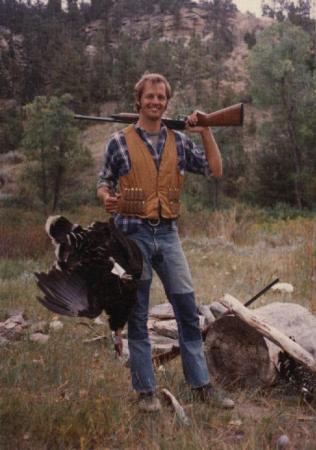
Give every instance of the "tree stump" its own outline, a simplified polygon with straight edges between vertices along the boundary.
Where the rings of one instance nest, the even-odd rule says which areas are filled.
[[[211,324],[208,331],[205,343],[205,350],[206,358],[210,375],[213,380],[225,385],[237,384],[243,387],[250,386],[269,385],[276,379],[276,371],[269,351],[269,347],[264,338],[257,330],[247,324],[237,317],[229,315],[225,315]]]

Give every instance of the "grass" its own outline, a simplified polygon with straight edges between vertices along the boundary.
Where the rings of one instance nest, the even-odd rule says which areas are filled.
[[[30,342],[26,331],[21,340],[0,346],[0,448],[4,450],[27,449],[97,449],[147,449],[214,449],[218,450],[239,449],[263,450],[275,449],[278,436],[288,434],[293,449],[316,450],[316,415],[315,406],[302,403],[298,397],[279,387],[264,389],[234,389],[230,393],[237,403],[236,409],[228,412],[192,402],[189,389],[184,382],[180,360],[176,359],[166,365],[164,371],[157,371],[158,388],[168,388],[185,406],[193,424],[188,428],[179,424],[172,410],[165,404],[160,415],[147,416],[137,412],[135,393],[131,391],[129,370],[114,359],[109,331],[98,325],[90,325],[88,320],[74,320],[63,318],[64,328],[60,332],[51,332],[48,344],[42,345]],[[316,255],[316,225],[312,218],[297,218],[290,220],[268,220],[260,212],[228,210],[223,212],[195,214],[185,213],[181,225],[184,248],[192,271],[198,302],[209,303],[228,292],[244,302],[275,277],[293,284],[294,294],[268,293],[254,305],[258,306],[272,301],[295,301],[315,311]],[[7,245],[1,245],[0,282],[0,320],[4,320],[7,309],[22,309],[31,321],[50,320],[53,316],[36,302],[37,291],[31,274],[35,270],[46,269],[53,260],[53,253],[43,233],[42,218],[23,214],[13,223],[9,214],[2,223],[1,244],[14,232],[16,237]],[[102,211],[87,208],[77,213],[72,213],[71,219],[83,224],[103,218]],[[154,279],[151,303],[165,302],[165,298],[159,282]],[[85,339],[106,332],[109,338],[97,342],[83,343]],[[22,235],[27,237],[28,243],[23,245]]]

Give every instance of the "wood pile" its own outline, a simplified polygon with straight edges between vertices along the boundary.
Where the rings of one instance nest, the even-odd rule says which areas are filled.
[[[223,384],[230,384],[235,383],[242,386],[261,386],[272,385],[278,381],[279,371],[279,354],[283,351],[312,374],[316,374],[316,318],[307,309],[296,303],[282,303],[276,302],[270,303],[265,306],[253,309],[246,308],[236,299],[229,295],[225,295],[220,301],[207,305],[199,305],[200,321],[200,327],[205,339],[205,353],[211,377]],[[153,359],[158,365],[173,358],[179,354],[179,348],[177,328],[172,308],[169,302],[155,306],[150,310],[148,323],[153,352]]]

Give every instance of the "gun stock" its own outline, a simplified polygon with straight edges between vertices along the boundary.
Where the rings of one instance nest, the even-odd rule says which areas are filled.
[[[200,112],[197,114],[198,118],[197,126],[241,126],[243,123],[243,104],[239,103],[223,109],[217,111],[209,114],[207,114]]]
[[[207,114],[200,112],[198,114],[198,121],[197,126],[239,126],[243,125],[243,104],[239,103],[212,113]],[[135,123],[138,119],[138,114],[130,113],[119,113],[117,114],[113,114],[109,117],[105,117],[87,116],[75,114],[73,118],[78,119],[106,122],[129,123]],[[178,130],[184,130],[186,125],[186,120],[184,119],[180,120],[162,117],[162,120],[168,128]]]

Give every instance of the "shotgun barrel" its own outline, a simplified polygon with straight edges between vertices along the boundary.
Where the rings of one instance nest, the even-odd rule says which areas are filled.
[[[197,126],[243,126],[243,104],[239,103],[208,114],[202,112],[198,112],[198,119]],[[109,117],[90,116],[77,114],[73,115],[75,119],[97,121],[101,122],[120,123],[128,124],[137,122],[139,115],[132,113],[120,113],[116,114],[113,114]],[[184,130],[186,125],[186,119],[180,119],[164,118],[161,119],[168,128],[178,130]]]

